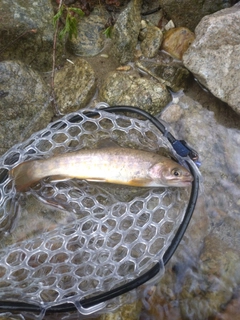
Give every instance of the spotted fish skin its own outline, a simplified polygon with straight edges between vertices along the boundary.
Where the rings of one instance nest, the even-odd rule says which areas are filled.
[[[15,186],[18,191],[26,191],[38,183],[42,179],[47,177],[51,180],[66,180],[75,178],[90,181],[94,181],[134,186],[141,187],[166,187],[170,186],[181,187],[189,187],[194,179],[188,170],[169,158],[150,152],[134,149],[116,147],[118,148],[108,148],[81,150],[74,152],[62,154],[45,159],[27,161],[20,164],[10,171],[10,176],[14,179]]]

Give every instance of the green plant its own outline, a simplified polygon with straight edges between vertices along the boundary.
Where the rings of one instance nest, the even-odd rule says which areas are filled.
[[[59,31],[59,36],[60,40],[63,40],[68,33],[69,40],[70,38],[71,40],[73,36],[76,37],[77,35],[77,19],[75,14],[76,14],[81,17],[84,16],[84,12],[80,9],[75,7],[69,7],[64,4],[63,4],[59,7],[58,11],[54,17],[53,20],[54,26],[56,30],[57,26],[57,25],[61,17],[65,20],[64,25],[64,26],[60,32]]]
[[[74,36],[76,37],[77,35],[77,22],[76,15],[81,16],[85,15],[84,14],[84,13],[81,9],[73,7],[68,7],[64,4],[62,4],[62,0],[60,0],[58,10],[56,14],[53,18],[53,22],[55,31],[54,30],[53,45],[53,56],[52,54],[53,60],[52,66],[51,83],[51,89],[50,100],[54,110],[55,110],[55,115],[61,115],[57,104],[57,100],[55,94],[55,90],[54,81],[55,75],[56,53],[57,35],[58,35],[61,41],[65,40],[67,33],[70,39]],[[64,26],[60,32],[58,32],[59,22],[61,18],[64,22]]]
[[[107,38],[111,38],[111,37],[113,26],[108,26],[103,32],[103,33]]]

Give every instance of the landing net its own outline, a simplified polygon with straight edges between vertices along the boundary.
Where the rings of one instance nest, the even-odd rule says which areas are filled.
[[[0,250],[0,300],[30,303],[41,307],[42,314],[51,307],[66,303],[74,304],[81,314],[102,313],[116,310],[120,305],[134,301],[140,292],[135,289],[122,296],[116,297],[87,310],[81,306],[79,302],[124,285],[144,274],[157,263],[163,264],[162,258],[183,218],[189,201],[190,190],[183,188],[142,188],[124,187],[74,180],[59,182],[51,182],[44,180],[28,192],[42,201],[72,213],[74,217],[72,222],[63,226],[58,226],[55,230],[41,234],[36,237],[19,242]],[[11,229],[13,233],[20,211],[20,200],[27,195],[16,193],[12,179],[7,175],[10,169],[25,161],[50,157],[54,155],[78,150],[84,148],[98,148],[99,142],[111,140],[121,146],[158,152],[164,149],[173,154],[172,146],[168,141],[151,122],[130,117],[101,111],[94,117],[90,117],[85,114],[86,110],[81,110],[50,124],[44,129],[34,134],[26,141],[16,145],[0,158],[0,229],[2,236]],[[163,269],[154,280],[161,277],[163,273]]]

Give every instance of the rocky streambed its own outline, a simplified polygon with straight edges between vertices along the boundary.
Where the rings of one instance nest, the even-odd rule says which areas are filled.
[[[169,319],[173,320],[198,319],[212,319],[217,320],[238,319],[240,306],[240,257],[239,253],[240,203],[240,102],[239,76],[240,38],[238,27],[240,22],[240,5],[230,1],[206,2],[203,8],[197,3],[194,10],[186,0],[181,8],[173,1],[119,1],[120,6],[93,5],[91,13],[78,20],[78,37],[57,43],[54,86],[56,95],[51,94],[51,84],[54,29],[52,23],[56,3],[46,0],[23,4],[20,0],[8,1],[3,0],[0,4],[2,15],[0,26],[1,43],[0,82],[0,154],[4,153],[17,142],[22,142],[34,132],[45,127],[48,123],[64,114],[86,107],[94,108],[98,101],[104,101],[111,105],[129,105],[141,107],[167,122],[171,131],[180,139],[184,139],[198,151],[202,165],[200,169],[202,175],[201,190],[194,214],[183,240],[167,266],[163,277],[144,299],[130,305],[122,306],[116,313],[101,315],[100,320],[115,319]],[[25,208],[18,227],[14,232],[3,239],[6,244],[18,241],[35,234],[37,230],[45,230],[49,221],[48,210],[32,199]],[[2,319],[31,319],[31,314],[1,314]],[[45,319],[79,319],[79,314],[48,315]],[[111,39],[104,35],[108,21],[112,19]],[[57,213],[50,221],[60,219],[64,224],[66,217]],[[35,211],[37,218],[28,218],[31,210]],[[28,234],[24,227],[28,220]]]

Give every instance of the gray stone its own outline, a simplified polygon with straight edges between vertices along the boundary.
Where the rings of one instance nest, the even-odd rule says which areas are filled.
[[[131,319],[132,320],[138,320],[141,311],[142,305],[140,301],[137,301],[134,303],[124,305],[118,309],[118,310],[113,313],[107,313],[103,315],[100,316],[98,320],[127,320]]]
[[[146,19],[146,20],[149,24],[163,28],[162,22],[165,22],[164,13],[162,9],[160,9],[159,2],[159,0],[152,0],[150,1],[144,1],[143,0],[141,14],[142,12],[142,18]],[[147,15],[143,14],[145,13],[149,13]],[[157,9],[158,7],[158,11],[153,9]],[[160,21],[160,26],[159,24]]]
[[[55,93],[57,100],[58,108],[60,112],[64,114],[75,111],[86,106],[95,93],[96,87],[95,77],[94,72],[89,63],[83,59],[77,58],[72,65],[72,63],[66,62],[65,66],[55,74]]]
[[[161,30],[158,28],[154,26],[148,26],[147,29],[146,35],[144,39],[141,43],[141,49],[144,56],[148,58],[152,58],[156,56],[159,50],[162,43],[163,38],[163,34]]]
[[[106,28],[105,26],[107,21],[110,15],[105,11],[103,6],[100,7],[95,7],[93,12],[89,16],[85,16],[79,19],[78,26],[78,32],[77,37],[72,37],[74,38],[68,40],[66,45],[68,49],[78,56],[94,56],[98,54],[104,48],[106,37],[103,33]]]
[[[201,277],[201,282],[196,283],[196,281],[188,279],[181,293],[181,300],[180,304],[181,312],[185,320],[186,319],[206,319],[213,316],[213,312],[219,310],[221,306],[230,300],[232,296],[233,290],[239,282],[240,260],[239,255],[239,251],[228,246],[219,238],[211,234],[205,238],[202,252],[200,258],[199,273]],[[204,298],[201,294],[202,290],[204,291]]]
[[[158,62],[158,63],[150,61],[137,61],[136,66],[141,70],[148,73],[149,75],[153,77],[161,83],[166,85],[168,87],[174,92],[176,92],[186,87],[190,75],[189,71],[180,64],[175,62],[169,63],[169,64]]]
[[[112,35],[113,44],[112,51],[112,55],[116,57],[121,64],[124,64],[130,61],[134,61],[134,55],[138,41],[138,37],[141,25],[141,17],[140,13],[141,11],[141,6],[142,0],[132,0],[127,7],[119,16],[113,28]]]
[[[5,152],[16,143],[24,140],[29,137],[32,133],[45,127],[50,121],[53,115],[53,111],[49,103],[49,92],[47,87],[40,75],[29,67],[20,62],[5,61],[0,63],[0,89],[1,93],[0,100],[0,155]]]
[[[204,17],[196,29],[196,39],[185,54],[183,58],[183,61],[186,67],[193,73],[195,77],[217,97],[223,101],[228,103],[236,112],[240,113],[240,89],[239,85],[240,81],[240,74],[239,70],[240,60],[240,36],[239,32],[240,16],[240,2],[234,6],[234,7],[220,11],[210,16]]]
[[[33,67],[38,70],[47,71],[51,69],[52,63],[53,39],[54,34],[53,19],[54,14],[52,5],[50,0],[29,1],[13,0],[0,0],[0,7],[1,16],[0,23],[0,30],[1,48],[0,53],[1,59],[8,60],[20,60]],[[59,42],[56,53],[58,62],[62,54],[62,48]]]
[[[230,172],[233,176],[232,183],[236,182],[240,184],[240,131],[236,130],[228,129],[226,133],[226,135],[228,138],[225,144],[224,145],[224,154],[226,155],[227,161],[227,165]],[[235,196],[239,198],[238,203],[240,206],[240,192],[239,194],[235,194]],[[229,143],[230,140],[233,143]],[[231,146],[235,146],[234,148]]]
[[[166,104],[171,100],[171,96],[165,86],[161,84],[154,80],[142,78],[138,75],[133,73],[121,72],[110,72],[107,76],[105,81],[100,89],[99,95],[101,100],[105,101],[110,105],[127,105],[134,106],[142,108],[147,111],[155,114],[161,111]]]
[[[159,0],[160,4],[163,9],[167,14],[170,19],[172,19],[177,27],[186,27],[193,31],[202,18],[207,15],[211,14],[219,10],[230,7],[234,1],[230,0],[207,0],[203,1],[195,0]]]

